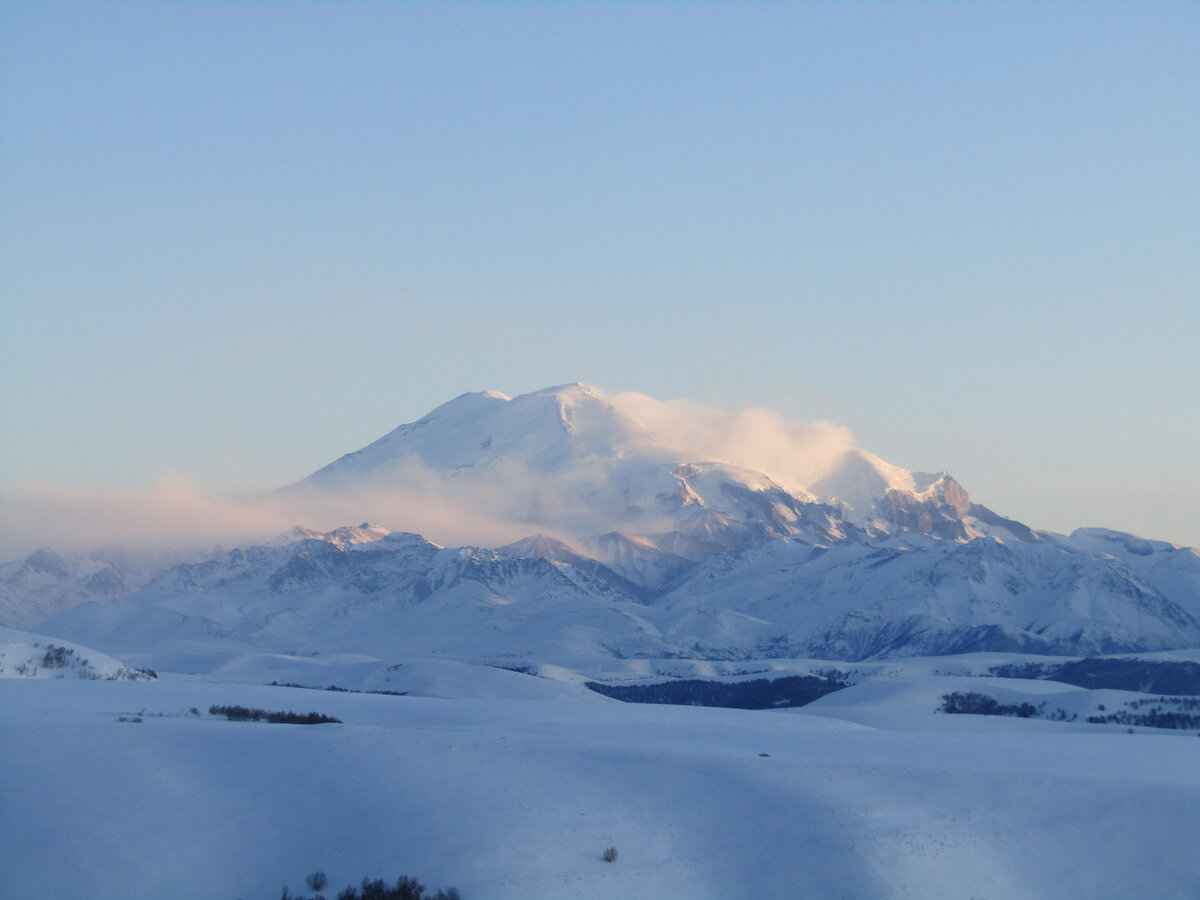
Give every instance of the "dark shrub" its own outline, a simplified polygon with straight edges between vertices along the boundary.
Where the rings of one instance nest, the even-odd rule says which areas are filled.
[[[299,714],[292,712],[272,712],[261,709],[254,709],[236,705],[232,706],[211,705],[209,709],[209,715],[224,715],[228,721],[265,721],[276,724],[300,724],[305,725],[341,723],[340,719],[313,712],[306,714]]]
[[[48,644],[42,660],[42,667],[47,669],[52,668],[59,668],[66,667],[69,663],[69,659],[74,653],[74,651],[66,647]]]
[[[457,890],[453,888],[438,891],[435,895],[429,896],[424,893],[425,889],[416,879],[408,876],[400,876],[394,886],[389,886],[381,879],[371,880],[364,878],[358,891],[350,885],[337,895],[337,900],[460,900]]]
[[[974,692],[955,692],[943,696],[942,711],[949,714],[966,714],[1010,716],[1029,718],[1037,715],[1039,709],[1030,703],[1012,704],[1002,704],[992,697]]]

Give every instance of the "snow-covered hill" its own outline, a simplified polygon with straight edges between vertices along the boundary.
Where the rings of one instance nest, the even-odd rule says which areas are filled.
[[[1195,734],[1020,718],[936,713],[942,694],[987,683],[1005,700],[1081,704],[1091,692],[1041,682],[919,677],[869,682],[791,712],[627,705],[585,691],[537,701],[505,698],[442,700],[170,680],[146,683],[0,680],[0,869],[5,897],[274,898],[318,868],[329,875],[328,897],[361,879],[410,875],[435,888],[457,887],[464,900],[536,900],[685,897],[698,900],[812,897],[881,900],[921,897],[1025,900],[1195,897],[1200,872],[1194,836],[1200,788]],[[229,721],[206,713],[213,703],[336,716],[343,724],[308,726]],[[620,852],[613,864],[601,857],[607,846]],[[535,685],[547,680],[501,673]]]
[[[0,678],[34,678],[102,680],[154,680],[156,674],[131,667],[94,650],[64,641],[58,641],[15,629],[0,626]]]

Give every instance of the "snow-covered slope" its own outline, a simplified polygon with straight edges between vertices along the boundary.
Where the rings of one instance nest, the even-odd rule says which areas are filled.
[[[131,667],[94,650],[65,641],[52,639],[0,625],[0,678],[75,678],[89,680],[153,680],[155,674]]]
[[[1167,542],[1148,540],[1129,534],[1103,529],[1088,528],[1075,530],[1068,538],[1058,535],[1046,535],[1048,539],[1070,552],[1082,552],[1097,558],[1104,559],[1135,572],[1139,579],[1180,604],[1194,617],[1200,618],[1200,549],[1181,547]]]
[[[960,653],[983,650],[1078,654],[1162,649],[1200,644],[1200,625],[1188,611],[1140,578],[1133,567],[1040,541],[1003,543],[986,537],[964,542],[910,534],[867,543],[843,542],[825,548],[787,539],[712,558],[697,565],[658,600],[669,636],[698,655],[726,653],[736,646],[747,655],[804,655],[842,659]]]
[[[626,705],[597,696],[534,702],[510,699],[440,700],[189,682],[0,681],[0,869],[5,897],[266,898],[303,890],[304,876],[318,868],[329,875],[328,897],[361,879],[411,874],[433,888],[457,887],[464,900],[538,900],[681,897],[698,900],[812,897],[875,900],[984,897],[994,900],[1191,898],[1200,879],[1200,857],[1194,851],[1200,783],[1195,734],[1024,719],[934,713],[947,679],[867,684],[793,712]],[[344,724],[309,726],[226,721],[206,713],[211,704],[324,713]],[[610,845],[620,853],[612,864],[601,857]]]
[[[1200,625],[1184,608],[1138,577],[1134,564],[1086,555],[1049,541],[1002,543],[989,537],[960,542],[918,534],[817,546],[791,536],[712,556],[684,570],[665,589],[651,590],[551,539],[537,536],[504,549],[441,548],[416,535],[359,529],[371,539],[347,542],[343,529],[325,536],[307,530],[270,545],[237,549],[202,563],[177,565],[122,601],[81,604],[37,626],[151,668],[195,672],[212,671],[225,658],[255,651],[288,656],[361,654],[384,666],[398,657],[417,655],[501,663],[558,663],[573,667],[604,658],[686,658],[755,659],[803,656],[850,659],[961,653],[981,650],[1073,654],[1149,651],[1200,645]]]
[[[84,602],[116,600],[140,588],[165,568],[181,561],[198,558],[198,554],[158,550],[110,548],[84,553],[60,553],[48,548],[39,549],[23,559],[0,564],[0,624],[19,628],[28,626]]]
[[[38,627],[67,637],[91,636],[99,646],[117,648],[142,662],[153,649],[166,657],[190,648],[198,656],[256,648],[288,653],[360,653],[385,658],[413,655],[493,659],[585,659],[617,653],[657,656],[665,649],[656,629],[646,618],[643,591],[593,560],[577,556],[575,564],[552,559],[477,548],[440,548],[417,535],[394,533],[377,540],[343,543],[331,537],[307,532],[294,541],[234,550],[217,560],[174,567],[123,602],[82,604]]]

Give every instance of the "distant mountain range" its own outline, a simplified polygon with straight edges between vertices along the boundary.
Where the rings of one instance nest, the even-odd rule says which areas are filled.
[[[277,493],[275,501],[297,508],[334,498],[350,510],[392,493],[497,523],[528,537],[496,548],[441,548],[418,535],[365,524],[322,533],[298,528],[271,543],[170,561],[121,550],[75,557],[46,549],[0,567],[0,623],[39,630],[118,654],[153,647],[253,647],[276,652],[442,656],[487,661],[532,660],[580,663],[603,656],[720,658],[815,657],[851,660],[989,650],[1071,655],[1150,651],[1200,645],[1200,553],[1098,528],[1065,535],[1040,532],[974,503],[952,476],[902,470],[858,448],[835,426],[789,424],[762,410],[730,416],[572,384],[511,398],[493,392],[463,395]]]

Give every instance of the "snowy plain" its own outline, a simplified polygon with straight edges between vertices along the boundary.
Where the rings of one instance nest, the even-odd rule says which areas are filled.
[[[318,868],[330,875],[329,896],[364,877],[415,876],[432,889],[455,886],[465,899],[636,898],[1182,898],[1200,895],[1200,858],[1194,853],[1200,818],[1200,744],[1195,734],[935,712],[941,694],[993,682],[1013,695],[1064,697],[1090,693],[1067,685],[920,674],[870,680],[799,709],[761,711],[625,704],[598,696],[576,683],[466,666],[456,685],[441,663],[428,685],[449,685],[454,698],[418,696],[420,675],[407,697],[165,678],[152,682],[0,678],[0,897],[274,898]],[[308,726],[226,721],[206,712],[214,704],[319,712],[343,719],[343,724]],[[620,853],[611,865],[600,857],[609,845]]]

